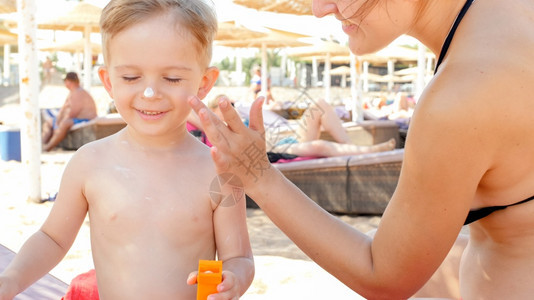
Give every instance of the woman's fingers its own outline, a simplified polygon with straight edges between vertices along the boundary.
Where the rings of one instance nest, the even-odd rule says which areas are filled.
[[[212,144],[211,155],[219,174],[226,173],[232,173],[237,176],[242,180],[243,186],[249,186],[256,183],[265,170],[269,169],[270,165],[266,153],[262,112],[262,106],[263,98],[256,99],[251,108],[251,122],[253,122],[251,128],[247,128],[242,122],[238,114],[233,108],[227,98],[223,99],[218,103],[225,122],[222,121],[212,112],[196,97],[189,98],[189,104],[199,116],[206,135]]]
[[[263,97],[258,97],[252,104],[250,109],[249,120],[249,128],[250,128],[258,132],[263,136],[265,131],[264,127],[263,118],[262,107],[265,100],[265,98]]]
[[[239,133],[243,132],[246,128],[241,118],[237,112],[232,106],[229,99],[225,96],[219,98],[218,104],[219,108],[222,113],[224,120],[230,129],[234,132]]]
[[[221,147],[228,147],[229,143],[227,139],[231,134],[231,132],[227,126],[212,112],[195,96],[191,96],[188,100],[189,104],[199,117],[203,128],[211,143],[216,146]]]

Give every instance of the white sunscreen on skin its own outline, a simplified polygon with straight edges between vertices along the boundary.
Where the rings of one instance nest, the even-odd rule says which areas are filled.
[[[152,88],[148,87],[147,87],[144,92],[143,94],[144,96],[149,98],[154,96],[154,92]]]

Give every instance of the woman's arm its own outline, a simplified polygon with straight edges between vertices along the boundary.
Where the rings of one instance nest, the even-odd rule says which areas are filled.
[[[257,100],[251,107],[250,130],[239,124],[237,114],[226,103],[219,103],[228,127],[204,108],[200,102],[192,99],[191,104],[200,117],[208,136],[214,145],[212,155],[219,172],[231,172],[240,176],[247,192],[280,229],[284,231],[304,252],[325,269],[364,297],[375,298],[407,298],[419,289],[430,277],[444,259],[459,233],[480,179],[487,168],[487,158],[481,145],[477,141],[471,118],[465,119],[457,114],[463,107],[457,105],[441,106],[447,95],[433,96],[432,102],[421,106],[428,106],[412,122],[399,183],[373,240],[330,215],[311,200],[266,161],[261,112],[261,100]],[[467,124],[471,130],[465,131]],[[251,155],[255,151],[262,154]]]

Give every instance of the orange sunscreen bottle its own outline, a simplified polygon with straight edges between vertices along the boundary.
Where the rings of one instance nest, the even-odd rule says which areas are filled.
[[[197,300],[206,300],[209,295],[217,293],[217,286],[222,280],[222,261],[203,260],[199,260],[199,265],[197,279]]]

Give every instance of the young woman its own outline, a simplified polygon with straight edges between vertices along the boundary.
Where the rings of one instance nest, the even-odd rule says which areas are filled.
[[[411,121],[406,144],[404,161],[398,185],[373,239],[334,218],[315,204],[265,161],[243,154],[241,150],[250,145],[263,149],[261,110],[262,99],[258,99],[251,109],[250,128],[243,127],[228,103],[220,103],[226,126],[193,98],[189,102],[199,114],[209,137],[215,146],[211,151],[219,172],[232,172],[241,176],[247,193],[293,241],[320,265],[358,293],[368,298],[400,299],[410,297],[427,282],[443,261],[454,244],[464,223],[469,223],[469,241],[463,253],[460,269],[460,290],[462,299],[529,299],[534,292],[534,203],[534,143],[533,127],[534,92],[529,87],[534,80],[534,29],[534,1],[466,0],[313,0],[313,12],[318,17],[333,14],[340,22],[349,39],[349,47],[357,55],[373,52],[387,45],[400,35],[407,34],[419,39],[439,57],[436,74],[420,98]],[[251,176],[250,170],[257,170],[257,176]]]

